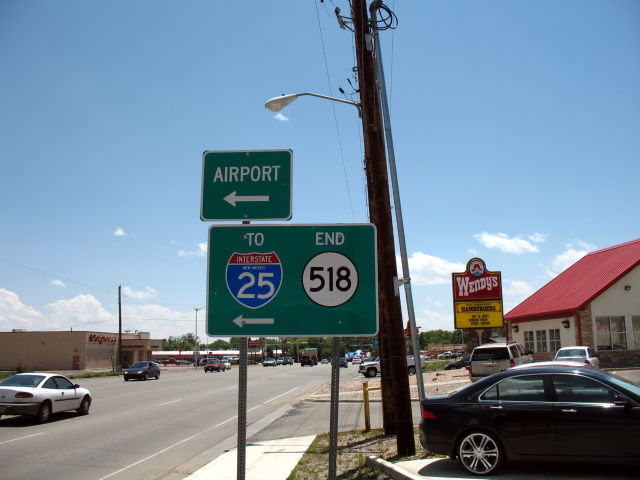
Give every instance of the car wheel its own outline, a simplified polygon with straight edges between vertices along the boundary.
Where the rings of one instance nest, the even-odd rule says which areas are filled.
[[[368,377],[372,378],[377,376],[377,370],[374,368],[368,368],[366,372]]]
[[[77,410],[76,410],[79,415],[87,415],[89,412],[91,401],[90,397],[86,394]]]
[[[129,381],[129,378],[125,377],[124,376],[124,381],[127,382]]]
[[[409,365],[408,370],[409,375],[414,375],[416,374],[416,370],[415,366],[410,366]]]
[[[159,380],[160,375],[159,371],[155,376],[155,379],[158,380]]]
[[[503,454],[502,449],[498,441],[492,434],[481,431],[477,431],[466,435],[459,444],[458,451],[458,456],[462,464],[466,470],[475,475],[485,475],[494,472],[501,464],[503,460]]]
[[[142,378],[143,381],[147,381],[148,379],[148,374],[145,372]]]
[[[51,406],[49,402],[45,400],[40,406],[37,413],[36,418],[38,423],[46,423],[49,419],[51,415]]]

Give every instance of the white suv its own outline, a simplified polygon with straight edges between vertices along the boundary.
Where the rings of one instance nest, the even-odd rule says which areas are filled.
[[[531,363],[533,360],[531,352],[526,352],[521,344],[513,342],[507,343],[491,343],[478,346],[473,350],[468,367],[471,381],[475,381],[479,379],[515,366],[527,363]]]

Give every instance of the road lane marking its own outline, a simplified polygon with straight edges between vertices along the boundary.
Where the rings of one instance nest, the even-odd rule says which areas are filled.
[[[179,400],[176,400],[160,404],[157,406],[163,406],[179,402],[181,401],[181,399],[177,399]]]
[[[44,434],[43,432],[39,432],[41,433],[37,433],[14,439],[1,442],[0,441],[0,445],[17,441]]]
[[[235,419],[237,419],[237,415],[206,429],[169,446],[157,452],[109,474],[99,479],[100,480],[105,480],[136,466],[160,455],[170,450],[175,447],[195,438],[201,435]],[[274,397],[248,410],[247,413],[260,407],[274,400],[290,393],[298,389],[300,387],[295,387],[295,388]]]

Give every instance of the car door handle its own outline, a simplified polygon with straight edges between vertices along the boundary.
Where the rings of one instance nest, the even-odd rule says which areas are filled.
[[[491,406],[488,408],[495,410],[501,410],[504,408],[501,406]]]
[[[575,409],[562,409],[561,411],[564,413],[577,413],[577,410]]]

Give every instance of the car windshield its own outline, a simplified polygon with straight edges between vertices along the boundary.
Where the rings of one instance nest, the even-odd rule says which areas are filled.
[[[148,366],[148,362],[137,362],[130,368],[144,368]]]
[[[558,351],[556,358],[577,357],[585,357],[586,355],[585,350],[583,349],[563,349]]]
[[[496,348],[485,348],[477,350],[473,353],[473,361],[499,360],[505,360],[509,359],[509,354],[507,348],[501,347]]]
[[[25,387],[34,388],[38,386],[42,381],[46,377],[39,375],[14,375],[0,382],[0,386],[19,387]]]

